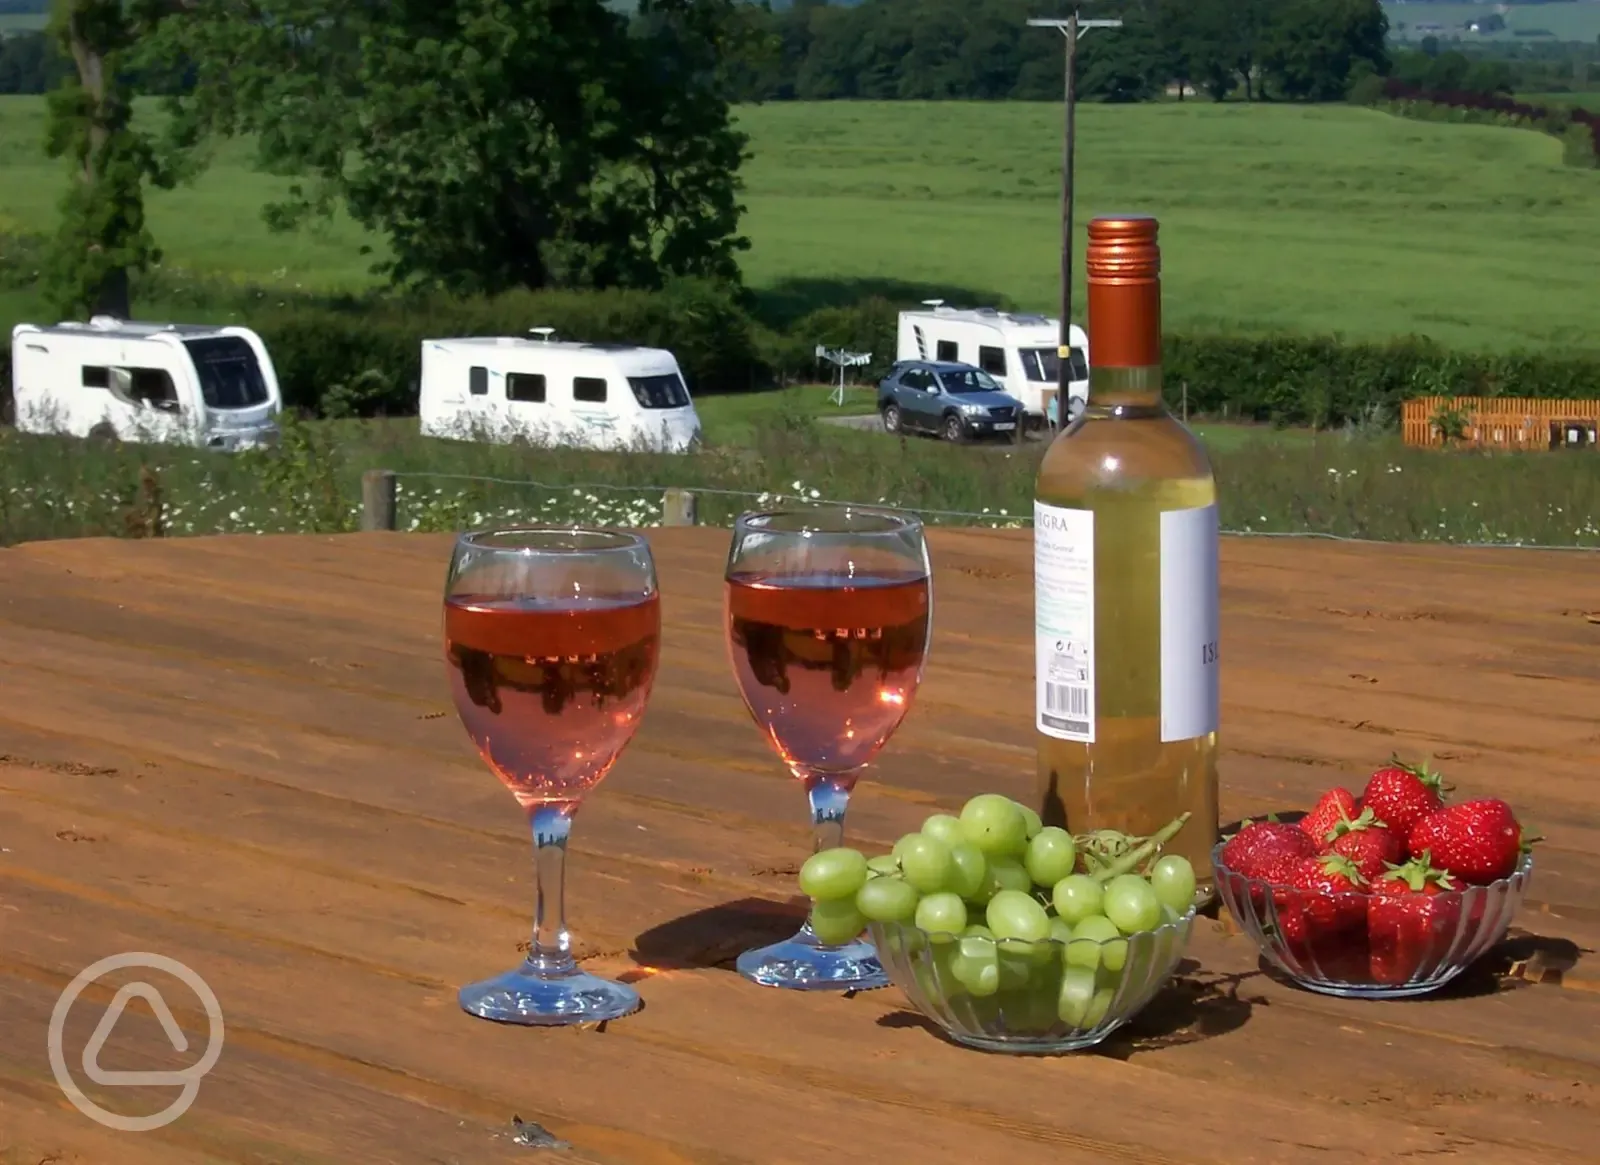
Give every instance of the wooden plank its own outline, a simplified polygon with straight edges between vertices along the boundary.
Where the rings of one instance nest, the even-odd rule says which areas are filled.
[[[1494,791],[1522,806],[1547,835],[1520,946],[1453,995],[1420,1004],[1358,1004],[1298,992],[1262,976],[1246,940],[1206,923],[1180,985],[1098,1054],[1042,1061],[981,1057],[932,1037],[892,990],[843,999],[756,990],[726,970],[736,951],[793,927],[792,873],[806,846],[801,799],[747,721],[728,676],[719,620],[725,532],[675,528],[654,533],[667,615],[663,673],[639,739],[579,820],[569,898],[583,956],[602,973],[636,975],[647,1009],[598,1033],[508,1031],[460,1015],[453,986],[511,965],[528,930],[527,841],[506,796],[482,770],[450,712],[437,650],[438,595],[448,538],[387,535],[36,544],[0,552],[0,850],[0,1160],[106,1160],[112,1143],[54,1093],[39,1038],[55,994],[83,965],[119,949],[155,949],[193,962],[217,987],[229,1016],[229,1051],[184,1120],[139,1142],[152,1161],[502,1160],[512,1112],[543,1123],[591,1161],[807,1161],[849,1145],[853,1160],[889,1160],[913,1143],[929,1161],[1072,1153],[1094,1160],[1277,1162],[1448,1153],[1460,1161],[1589,1161],[1600,1061],[1586,1035],[1600,1016],[1600,992],[1584,949],[1566,951],[1559,988],[1496,977],[1518,952],[1600,946],[1600,797],[1593,788],[1600,672],[1592,568],[1581,556],[1231,541],[1224,545],[1224,813],[1297,805],[1336,779],[1355,784],[1392,749],[1435,751],[1463,792]],[[981,788],[1023,793],[1031,781],[1031,597],[1031,543],[1026,532],[935,531],[939,630],[919,703],[856,797],[851,833],[878,845]],[[119,1067],[172,1060],[157,1027],[131,1027]],[[192,1033],[204,1024],[193,1006],[178,1017]]]

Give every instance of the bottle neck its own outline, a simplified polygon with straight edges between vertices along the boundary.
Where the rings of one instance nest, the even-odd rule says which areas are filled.
[[[1091,279],[1088,288],[1089,355],[1091,364],[1088,403],[1090,414],[1099,417],[1134,417],[1159,415],[1166,411],[1162,402],[1160,284],[1156,278],[1132,280]]]

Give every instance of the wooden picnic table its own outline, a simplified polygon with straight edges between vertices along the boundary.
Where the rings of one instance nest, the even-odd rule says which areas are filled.
[[[1396,1003],[1347,1002],[1296,991],[1261,974],[1250,940],[1204,919],[1176,982],[1133,1024],[1093,1053],[1026,1059],[961,1050],[929,1031],[893,988],[846,997],[758,989],[730,969],[737,951],[797,925],[794,874],[809,844],[803,800],[747,719],[728,673],[719,620],[726,531],[681,528],[654,534],[664,595],[664,660],[643,730],[576,823],[569,912],[587,966],[636,982],[645,1010],[596,1031],[495,1026],[458,1010],[456,987],[515,965],[530,928],[530,847],[516,806],[477,760],[449,704],[438,635],[448,537],[391,534],[37,543],[0,551],[0,1158],[4,1165],[566,1161],[656,1163],[1125,1161],[1153,1164],[1394,1161],[1431,1152],[1467,1163],[1595,1162],[1600,1113],[1600,652],[1600,563],[1589,555],[1236,539],[1224,542],[1224,819],[1300,806],[1336,780],[1358,784],[1392,750],[1433,756],[1462,792],[1506,795],[1544,835],[1529,902],[1510,943],[1440,998]],[[936,637],[918,703],[854,799],[850,836],[878,847],[978,790],[1027,795],[1032,769],[1031,541],[1028,532],[935,531]],[[87,965],[125,950],[176,957],[206,979],[225,1013],[225,1049],[187,1114],[141,1135],[102,1129],[69,1105],[50,1073],[45,1032],[60,992]],[[192,1044],[180,1056],[145,1003],[132,1006],[99,1059],[112,1070],[192,1064],[208,1034],[199,1000],[159,985]],[[65,1025],[70,1064],[112,999],[115,976],[87,990]],[[176,1089],[87,1087],[105,1107],[138,1115],[164,1109]],[[513,1115],[571,1144],[561,1153],[514,1143]]]

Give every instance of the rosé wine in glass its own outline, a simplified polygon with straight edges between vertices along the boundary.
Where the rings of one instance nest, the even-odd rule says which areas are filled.
[[[459,1003],[470,1014],[502,1022],[539,1025],[599,1022],[629,1014],[641,1003],[635,990],[579,969],[564,920],[564,861],[572,819],[583,799],[607,774],[636,731],[650,694],[659,656],[660,610],[654,563],[647,543],[635,534],[577,528],[537,527],[472,532],[458,537],[447,577],[444,611],[445,660],[457,713],[483,759],[521,805],[529,821],[536,851],[535,931],[527,958],[518,969],[460,989]]]
[[[931,573],[920,519],[872,509],[829,507],[742,515],[736,525],[726,573],[726,634],[732,668],[747,710],[791,773],[805,784],[811,808],[815,850],[841,846],[847,800],[862,772],[905,718],[920,682],[931,633]],[[808,923],[791,939],[742,954],[736,963],[742,975],[759,984],[800,989],[864,989],[888,984],[872,944],[860,938],[837,947],[821,943]]]

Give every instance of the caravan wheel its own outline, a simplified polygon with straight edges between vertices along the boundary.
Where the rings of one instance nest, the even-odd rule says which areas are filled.
[[[120,443],[120,439],[115,430],[109,423],[103,422],[94,426],[88,433],[89,440],[105,444],[112,445]]]

